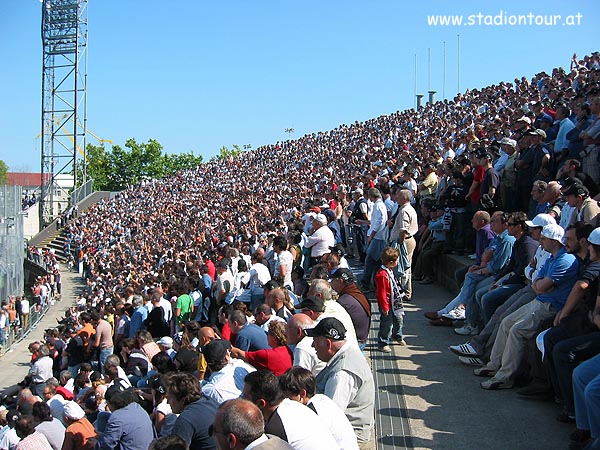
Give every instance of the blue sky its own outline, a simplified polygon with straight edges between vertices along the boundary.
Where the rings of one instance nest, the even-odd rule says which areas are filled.
[[[182,0],[175,2],[151,0],[89,0],[88,91],[88,130],[121,146],[129,137],[141,141],[157,139],[168,153],[192,151],[209,159],[222,146],[251,144],[253,148],[288,138],[285,129],[293,126],[295,137],[414,106],[415,53],[418,61],[418,92],[428,91],[428,48],[431,52],[430,87],[443,96],[443,42],[446,42],[446,97],[451,98],[457,93],[457,37],[460,33],[460,90],[488,85],[560,66],[568,66],[573,51],[580,55],[596,51],[600,1],[508,0],[502,1],[382,0],[228,1]],[[40,171],[40,140],[34,139],[40,130],[42,45],[40,36],[41,4],[38,0],[2,0],[0,7],[0,53],[4,62],[0,75],[2,106],[0,113],[0,157],[15,171]],[[561,15],[556,25],[493,26],[479,25],[486,15],[505,14]],[[467,16],[480,13],[473,26],[428,26],[427,15],[447,14]],[[563,25],[566,18],[580,13],[579,24]],[[98,144],[90,135],[87,142]]]

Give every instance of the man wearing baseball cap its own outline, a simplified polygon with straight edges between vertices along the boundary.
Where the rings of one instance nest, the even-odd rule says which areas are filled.
[[[359,444],[369,442],[374,421],[374,406],[375,388],[371,370],[358,346],[354,343],[346,340],[346,330],[343,324],[336,318],[327,317],[323,319],[312,329],[305,329],[305,335],[313,338],[313,345],[319,358],[327,363],[325,368],[316,376],[317,392],[328,396],[343,410],[352,425],[357,437]]]
[[[579,263],[574,255],[567,253],[563,245],[564,231],[561,227],[555,224],[548,224],[542,230],[540,243],[544,249],[550,253],[550,257],[538,273],[538,277],[533,280],[532,287],[536,294],[536,298],[505,318],[501,323],[488,364],[474,371],[474,375],[492,378],[481,383],[482,388],[488,390],[507,389],[513,387],[513,379],[520,365],[528,340],[533,339],[541,322],[553,317],[564,305],[574,283],[577,279]]]
[[[590,198],[589,191],[586,187],[577,180],[574,183],[567,186],[562,190],[562,194],[570,206],[576,208],[576,216],[574,212],[573,216],[577,220],[593,224],[594,228],[600,226],[600,206],[596,200]]]
[[[331,276],[330,286],[339,294],[337,302],[343,306],[348,312],[350,316],[355,329],[359,346],[364,350],[368,336],[371,320],[371,307],[369,302],[356,283],[354,275],[350,269],[340,268],[335,271]]]

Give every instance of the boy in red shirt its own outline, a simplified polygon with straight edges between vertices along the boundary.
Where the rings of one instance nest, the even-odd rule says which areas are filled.
[[[403,338],[403,318],[404,314],[403,299],[403,292],[394,275],[393,270],[398,264],[400,254],[398,249],[388,247],[383,250],[381,257],[382,265],[375,275],[376,297],[379,306],[380,314],[380,323],[378,335],[378,349],[383,352],[387,353],[391,352],[390,343],[392,339],[402,346],[407,345]]]

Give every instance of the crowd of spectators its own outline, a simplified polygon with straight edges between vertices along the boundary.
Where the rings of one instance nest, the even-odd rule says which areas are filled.
[[[53,448],[51,437],[30,409],[47,402],[54,418],[67,430],[63,447],[145,448],[225,448],[222,439],[261,446],[270,434],[296,448],[366,448],[372,438],[374,386],[370,368],[361,351],[366,346],[372,310],[365,294],[373,290],[383,315],[378,340],[379,351],[391,352],[390,344],[406,345],[403,336],[403,302],[412,300],[412,281],[428,284],[435,282],[435,258],[443,253],[469,254],[476,262],[458,275],[462,291],[448,306],[425,314],[434,325],[452,326],[456,320],[466,320],[455,332],[475,338],[453,349],[464,363],[478,365],[475,375],[491,377],[481,384],[484,389],[501,389],[520,384],[535,392],[543,378],[566,405],[560,420],[578,420],[571,444],[579,449],[600,435],[595,418],[600,401],[594,397],[596,358],[588,352],[575,361],[553,356],[570,340],[598,333],[596,306],[600,208],[597,203],[600,138],[600,54],[574,61],[569,73],[561,69],[458,94],[454,99],[383,116],[259,148],[236,157],[216,159],[167,179],[143,181],[71,218],[64,227],[68,248],[82,268],[87,286],[60,331],[52,331],[45,342],[33,346],[29,385],[18,393],[17,411],[7,411],[0,436],[2,448],[19,448],[19,440],[34,440],[42,448]],[[348,265],[352,258],[366,267],[358,281]],[[334,415],[347,419],[347,424],[317,419]],[[534,345],[539,332],[552,327],[538,342],[543,358]],[[573,320],[588,320],[588,328],[566,324]],[[574,390],[561,374],[572,373]],[[241,416],[253,424],[241,430]],[[571,355],[578,341],[562,351]]]

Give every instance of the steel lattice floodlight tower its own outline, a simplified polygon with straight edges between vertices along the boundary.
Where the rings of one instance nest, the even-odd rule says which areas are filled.
[[[58,201],[66,201],[58,197],[57,193],[69,189],[57,182],[61,175],[72,175],[74,188],[85,181],[85,147],[86,111],[87,41],[87,0],[42,0],[42,30],[43,58],[42,89],[42,141],[41,156],[42,190],[40,198],[40,227],[43,228],[59,214]],[[78,160],[78,156],[84,163],[80,164]]]

